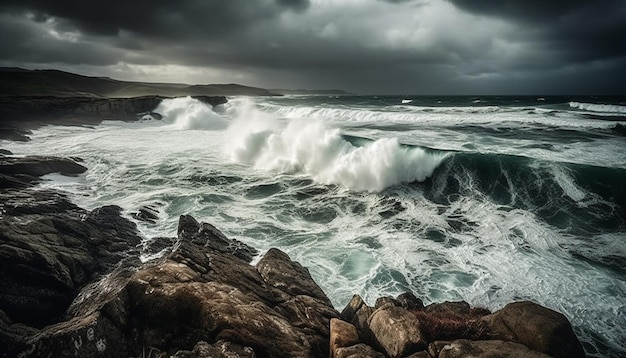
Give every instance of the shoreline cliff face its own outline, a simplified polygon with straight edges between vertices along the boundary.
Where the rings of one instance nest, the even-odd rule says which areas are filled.
[[[185,215],[180,217],[177,238],[155,238],[148,251],[166,253],[159,259],[144,263],[138,260],[138,248],[142,241],[133,223],[120,215],[121,208],[110,206],[87,211],[70,203],[61,193],[37,188],[38,176],[53,172],[74,175],[86,170],[76,159],[0,156],[0,194],[2,198],[0,224],[0,269],[3,279],[0,285],[0,345],[4,351],[0,356],[43,357],[91,356],[96,357],[328,357],[493,357],[584,357],[584,352],[568,321],[563,315],[531,302],[514,302],[494,313],[459,302],[447,302],[426,306],[412,294],[379,298],[374,306],[368,306],[357,294],[339,314],[306,269],[278,249],[270,249],[253,267],[250,263],[258,250],[228,238],[213,226]]]
[[[0,97],[0,139],[28,141],[29,130],[38,128],[44,125],[97,125],[104,120],[136,121],[147,115],[160,120],[161,115],[153,111],[162,100],[170,97],[156,96],[150,96],[127,98],[61,97],[30,97],[26,96],[10,97]],[[192,97],[214,107],[228,102],[225,96],[194,96]]]

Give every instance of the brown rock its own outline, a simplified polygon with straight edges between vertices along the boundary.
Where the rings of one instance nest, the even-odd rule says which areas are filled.
[[[385,358],[384,354],[376,351],[368,345],[361,343],[349,347],[339,348],[336,350],[334,358]]]
[[[110,357],[139,356],[148,352],[154,356],[202,357],[207,356],[319,357],[328,355],[330,319],[340,316],[329,303],[315,297],[319,288],[310,293],[301,288],[303,294],[293,296],[281,288],[290,289],[303,282],[312,281],[309,275],[298,276],[297,266],[283,253],[276,252],[280,268],[291,267],[289,275],[279,277],[285,285],[269,285],[255,268],[232,253],[226,253],[217,248],[188,241],[183,237],[170,254],[156,262],[145,264],[138,270],[118,270],[85,289],[69,310],[70,320],[48,327],[35,336],[33,348],[25,357],[63,356],[69,355]],[[78,350],[65,351],[91,327],[104,342],[117,342],[105,350],[93,351],[93,347],[80,345]],[[266,260],[266,272],[276,272],[279,268],[271,267],[273,260]]]
[[[385,306],[373,312],[368,321],[368,327],[372,337],[378,346],[382,348],[389,357],[402,357],[427,348],[427,342],[421,329],[420,324],[413,314],[402,308],[390,306]]]
[[[336,318],[330,319],[330,354],[331,358],[337,357],[337,349],[342,348],[349,347],[355,345],[359,343],[359,337],[356,328],[351,324]]]
[[[376,300],[374,308],[377,309],[382,307],[383,306],[388,305],[397,307],[401,307],[401,303],[397,301],[397,300],[393,298],[388,296],[383,296],[385,297],[380,297]]]
[[[219,341],[211,345],[203,341],[199,341],[192,351],[179,351],[172,357],[177,358],[255,358],[256,356],[253,350],[249,347],[245,347],[226,341]]]
[[[467,357],[478,358],[548,358],[548,355],[534,351],[523,345],[511,342],[496,340],[481,341],[459,340],[449,342],[436,342],[430,345],[434,348],[428,350],[432,352],[437,352],[436,358],[465,358]]]
[[[447,301],[442,303],[436,303],[429,305],[425,307],[425,311],[429,313],[452,313],[462,315],[466,315],[470,314],[470,310],[471,310],[470,306],[466,301],[451,302]]]
[[[399,295],[396,299],[400,304],[402,308],[409,310],[424,310],[424,305],[422,300],[416,297],[413,293],[409,292],[404,293]]]
[[[355,294],[342,311],[340,315],[342,319],[348,322],[352,322],[355,315],[363,305],[366,305],[362,298],[357,294]]]
[[[532,302],[525,301],[508,304],[502,309],[483,318],[489,325],[492,332],[498,339],[507,340],[520,343],[536,351],[548,354],[555,357],[584,357],[585,353],[568,320],[564,315]]]
[[[257,264],[256,266],[264,281],[270,286],[276,288],[285,293],[289,296],[306,295],[316,298],[331,305],[330,301],[326,295],[311,277],[309,271],[304,267],[298,263],[291,260],[287,254],[277,249],[271,248]]]

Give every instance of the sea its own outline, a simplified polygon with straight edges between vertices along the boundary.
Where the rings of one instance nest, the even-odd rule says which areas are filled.
[[[230,97],[228,103],[214,108],[190,97],[164,99],[154,111],[164,116],[159,120],[147,115],[138,122],[106,121],[97,126],[47,126],[34,131],[29,142],[0,141],[0,146],[18,155],[52,155],[81,158],[89,171],[75,178],[49,174],[42,186],[65,192],[76,204],[89,209],[112,204],[121,206],[128,217],[143,207],[154,207],[160,218],[154,223],[136,221],[146,243],[155,238],[175,236],[179,215],[188,214],[216,226],[229,237],[240,240],[264,252],[275,246],[306,267],[339,311],[357,293],[371,306],[377,298],[410,291],[427,303],[462,300],[494,311],[515,300],[530,300],[563,313],[570,320],[589,357],[626,357],[626,97],[490,96],[320,96]]]

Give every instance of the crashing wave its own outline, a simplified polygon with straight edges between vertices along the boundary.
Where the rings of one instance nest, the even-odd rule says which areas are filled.
[[[339,129],[326,127],[321,121],[292,120],[282,129],[276,119],[252,113],[241,113],[229,129],[230,146],[227,151],[233,161],[253,165],[256,169],[273,170],[285,173],[306,173],[318,182],[326,184],[336,184],[356,191],[379,192],[393,185],[416,181],[425,181],[448,155],[441,153],[430,153],[420,148],[411,148],[401,145],[396,138],[386,138],[373,141],[362,146],[356,146],[342,137]],[[259,117],[265,117],[259,122]]]
[[[154,111],[162,116],[162,119],[167,123],[172,124],[175,128],[183,130],[195,129],[212,130],[225,129],[228,125],[228,121],[223,118],[218,114],[213,111],[212,106],[192,97],[188,96],[163,100]]]
[[[626,114],[626,106],[609,104],[581,103],[583,102],[569,102],[569,106],[576,109],[595,112],[613,113]]]

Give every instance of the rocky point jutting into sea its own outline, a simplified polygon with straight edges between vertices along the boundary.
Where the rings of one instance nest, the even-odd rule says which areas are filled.
[[[494,312],[462,302],[445,302],[426,305],[410,291],[395,297],[381,297],[369,306],[358,294],[339,312],[306,269],[279,249],[270,249],[253,265],[253,259],[260,254],[255,248],[225,236],[216,226],[195,220],[193,212],[180,216],[177,236],[143,239],[135,224],[123,215],[119,206],[105,206],[88,211],[70,202],[62,192],[40,187],[41,176],[52,173],[73,176],[89,171],[80,158],[63,158],[47,156],[15,156],[3,150],[0,159],[0,357],[328,357],[557,357],[583,357],[584,352],[567,318],[559,313],[529,301],[513,302]],[[57,123],[58,118],[73,119],[63,124],[86,124],[83,119],[114,119],[133,120],[154,109],[158,96],[138,99],[2,99],[20,113],[36,102],[30,124],[10,127],[14,129]],[[138,220],[159,220],[147,206],[133,215]],[[223,103],[224,97],[201,99],[209,103]],[[146,261],[140,260],[140,253],[159,257]]]

